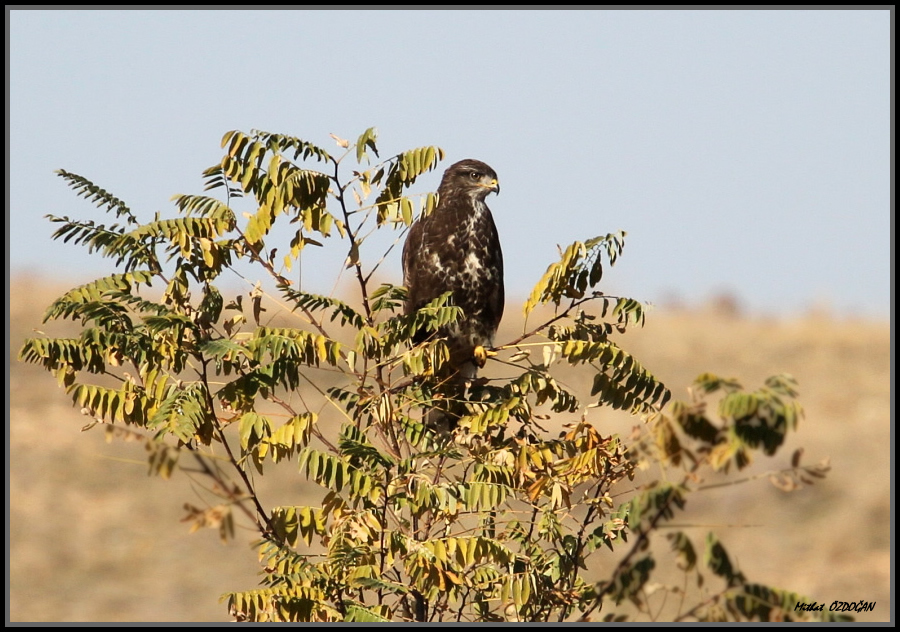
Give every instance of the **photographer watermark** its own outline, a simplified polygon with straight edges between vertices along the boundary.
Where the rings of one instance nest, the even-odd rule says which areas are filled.
[[[857,601],[853,602],[833,601],[827,609],[831,612],[870,612],[874,610],[876,602]],[[819,604],[815,602],[809,604],[805,604],[798,601],[793,611],[818,612],[824,611],[825,607],[825,603]]]

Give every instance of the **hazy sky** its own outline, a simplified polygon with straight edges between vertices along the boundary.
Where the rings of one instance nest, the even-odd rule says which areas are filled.
[[[62,168],[85,176],[117,195],[148,220],[157,211],[173,217],[172,194],[202,192],[201,171],[221,158],[220,140],[225,131],[258,129],[294,135],[335,150],[329,132],[353,140],[369,126],[377,126],[382,157],[420,145],[439,144],[448,154],[441,169],[415,185],[422,192],[436,188],[442,168],[464,157],[485,160],[499,173],[503,193],[489,199],[504,246],[508,295],[521,300],[557,255],[557,246],[618,230],[628,231],[623,259],[605,274],[602,289],[661,304],[674,297],[691,304],[728,291],[754,312],[795,313],[824,302],[839,314],[888,317],[891,279],[890,11],[16,11],[9,17],[10,101],[10,262],[13,272],[38,271],[78,284],[111,271],[111,261],[88,256],[84,249],[51,241],[47,213],[103,220],[102,212],[76,197],[53,172]],[[400,284],[399,247],[390,254],[383,275]],[[310,277],[318,265],[333,267],[344,253],[314,254]]]

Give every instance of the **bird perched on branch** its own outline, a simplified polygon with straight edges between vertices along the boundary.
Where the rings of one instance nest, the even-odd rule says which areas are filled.
[[[478,160],[466,159],[451,165],[445,172],[438,190],[438,204],[430,215],[420,218],[412,225],[402,252],[404,283],[408,290],[405,312],[410,315],[447,291],[451,292],[450,304],[462,308],[462,316],[436,333],[446,339],[450,353],[449,396],[454,397],[463,395],[466,380],[474,378],[478,368],[484,365],[502,316],[504,307],[503,263],[501,248],[495,224],[484,199],[492,192],[499,193],[500,188],[496,173],[490,166]],[[429,332],[421,332],[413,339],[417,344],[428,338]]]

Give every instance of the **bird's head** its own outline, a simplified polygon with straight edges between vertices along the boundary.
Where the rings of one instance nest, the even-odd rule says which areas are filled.
[[[499,193],[500,187],[496,172],[486,163],[472,159],[466,159],[451,165],[444,173],[439,190],[441,196],[456,194],[457,195],[465,195],[482,202],[490,192]]]

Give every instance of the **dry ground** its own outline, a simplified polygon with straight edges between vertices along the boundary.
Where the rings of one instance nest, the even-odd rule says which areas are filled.
[[[720,310],[660,311],[650,313],[646,327],[623,336],[619,343],[637,357],[681,398],[692,379],[704,370],[740,379],[746,387],[756,387],[770,374],[788,371],[799,380],[806,417],[788,446],[777,457],[756,461],[753,472],[786,467],[793,449],[804,445],[808,462],[831,456],[832,473],[820,484],[787,494],[762,481],[720,489],[692,498],[681,523],[701,543],[705,532],[713,529],[732,554],[740,569],[753,581],[794,590],[820,603],[863,600],[877,602],[874,612],[857,615],[863,621],[888,621],[891,615],[890,584],[891,432],[890,332],[888,323],[836,320],[820,315],[791,320],[744,319]],[[22,339],[39,323],[42,310],[56,294],[34,279],[18,279],[11,288],[9,532],[10,621],[228,621],[227,612],[218,599],[223,592],[255,587],[258,569],[248,530],[226,545],[210,530],[189,535],[182,508],[185,502],[198,503],[196,492],[183,476],[167,482],[148,476],[139,444],[105,443],[102,432],[78,432],[85,422],[50,376],[14,360]],[[286,505],[298,483],[289,465],[262,493],[263,502]],[[625,432],[634,421],[609,414],[607,428]],[[519,306],[511,306],[507,323],[516,318]]]

